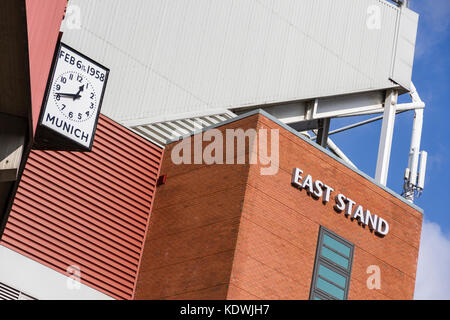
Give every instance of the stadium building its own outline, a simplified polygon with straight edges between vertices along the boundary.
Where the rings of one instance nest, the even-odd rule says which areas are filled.
[[[0,299],[413,299],[423,213],[413,200],[423,189],[427,153],[419,148],[425,106],[411,80],[419,15],[408,8],[408,1],[362,0],[249,0],[237,1],[211,0],[131,1],[113,0],[8,0],[0,2],[0,58],[0,143]],[[382,121],[375,177],[360,171],[332,140],[332,135],[374,121]],[[386,187],[395,116],[401,112],[415,112],[410,151],[402,196]],[[373,118],[330,132],[332,119],[373,114]],[[412,102],[398,103],[399,95],[409,95]]]

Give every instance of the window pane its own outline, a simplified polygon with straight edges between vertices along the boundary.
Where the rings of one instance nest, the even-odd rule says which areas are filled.
[[[320,227],[315,265],[312,281],[312,285],[310,295],[310,299],[318,300],[339,299],[347,299],[351,274],[351,267],[353,259],[353,245],[327,229]]]
[[[324,233],[323,242],[324,244],[342,254],[347,257],[351,256],[350,255],[350,248],[332,238],[325,234]]]
[[[341,289],[326,281],[319,277],[318,276],[317,283],[317,287],[322,290],[335,297],[342,300],[343,298],[344,300],[344,290]]]
[[[343,267],[346,269],[348,269],[348,260],[345,258],[332,251],[325,247],[322,247],[321,254],[326,258]]]
[[[344,288],[346,287],[346,278],[340,274],[335,272],[332,270],[321,264],[320,266],[319,264],[319,275],[328,280],[330,280],[340,286]]]

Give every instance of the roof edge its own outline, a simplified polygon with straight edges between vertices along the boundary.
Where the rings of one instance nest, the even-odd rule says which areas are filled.
[[[170,140],[167,142],[166,146],[170,144],[187,138],[199,133],[231,123],[254,115],[258,114],[262,115],[280,126],[295,135],[315,148],[320,150],[332,158],[356,173],[367,180],[371,182],[393,196],[409,206],[422,214],[424,213],[424,210],[413,203],[408,201],[397,193],[389,188],[378,183],[374,179],[358,169],[351,166],[341,159],[336,156],[328,150],[321,146],[306,138],[297,131],[285,124],[280,121],[276,118],[265,111],[261,109],[256,109],[251,111],[233,118],[214,125],[209,126],[202,129],[189,134],[187,134],[176,139]]]

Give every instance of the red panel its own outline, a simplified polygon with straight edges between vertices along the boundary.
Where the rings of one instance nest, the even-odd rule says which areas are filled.
[[[1,243],[16,251],[67,275],[67,268],[73,264],[81,269],[81,282],[118,299],[130,299],[133,294],[146,231],[162,157],[163,150],[102,115],[100,116],[92,152],[87,153],[75,152],[32,151],[23,174]]]
[[[33,133],[34,134],[39,116],[43,98],[52,61],[65,9],[67,4],[67,0],[26,0],[26,8],[27,22],[30,78],[32,105]]]

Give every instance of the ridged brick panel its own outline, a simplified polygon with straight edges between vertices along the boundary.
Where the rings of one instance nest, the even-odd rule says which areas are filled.
[[[32,151],[26,165],[2,239],[1,244],[67,275],[71,276],[69,266],[79,267],[81,271],[81,282],[117,299],[130,299],[133,293],[146,230],[157,181],[163,150],[102,115],[100,116],[92,152],[74,152]]]

